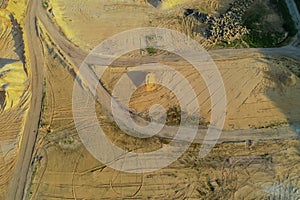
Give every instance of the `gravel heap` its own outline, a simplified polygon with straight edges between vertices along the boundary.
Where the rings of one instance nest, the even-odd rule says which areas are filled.
[[[230,4],[230,8],[223,14],[219,16],[214,16],[207,14],[201,13],[194,9],[186,9],[184,13],[184,17],[192,16],[198,21],[208,25],[208,28],[204,31],[204,35],[210,43],[214,44],[219,41],[221,41],[229,43],[235,40],[240,38],[244,35],[249,33],[249,31],[246,27],[242,26],[242,17],[245,13],[249,7],[255,0],[237,0]]]

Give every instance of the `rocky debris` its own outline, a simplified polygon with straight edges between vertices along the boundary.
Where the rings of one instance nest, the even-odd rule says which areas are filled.
[[[194,9],[186,9],[184,13],[185,18],[186,17],[191,15],[197,20],[203,22],[201,23],[205,23],[206,22],[208,18],[208,14],[202,13],[201,14],[198,10]]]
[[[255,0],[237,0],[230,4],[230,8],[223,14],[218,17],[202,13],[195,9],[186,9],[183,16],[187,17],[192,16],[196,20],[208,25],[208,28],[204,31],[204,35],[210,43],[215,43],[221,41],[229,43],[235,40],[240,38],[244,35],[249,33],[248,29],[242,25],[242,17],[245,13],[249,7]]]

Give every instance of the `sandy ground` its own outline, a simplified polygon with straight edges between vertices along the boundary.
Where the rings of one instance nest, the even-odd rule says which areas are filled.
[[[215,0],[206,0],[201,2],[190,0],[181,1],[175,0],[164,1],[160,8],[153,7],[150,3],[146,3],[143,1],[117,1],[113,0],[103,1],[96,1],[92,0],[82,1],[82,0],[74,2],[69,0],[65,1],[59,0],[51,0],[49,8],[51,8],[56,22],[57,22],[68,39],[86,50],[89,50],[93,48],[101,42],[111,36],[120,32],[135,28],[146,27],[150,26],[170,28],[184,32],[189,33],[191,28],[185,26],[184,21],[180,18],[177,17],[182,15],[184,8],[196,8],[203,12],[215,14],[217,10],[221,12],[227,8],[231,0],[222,1],[221,3]],[[202,41],[201,37],[197,40]]]
[[[180,159],[168,167],[153,173],[137,174],[129,174],[116,171],[106,167],[97,161],[83,148],[77,146],[76,151],[70,151],[59,146],[49,145],[45,149],[41,149],[38,155],[42,157],[37,166],[31,192],[33,199],[122,199],[126,198],[143,199],[187,199],[252,199],[285,198],[296,199],[299,195],[299,156],[297,155],[299,142],[293,141],[285,141],[283,142],[262,142],[258,143],[250,149],[245,148],[244,144],[236,144],[218,145],[213,152],[204,161],[197,158],[199,146],[195,145],[191,147]],[[64,162],[67,155],[68,161]]]
[[[24,2],[20,1],[16,3],[7,3],[7,0],[3,5],[3,9],[0,9],[0,89],[1,93],[0,112],[0,178],[0,199],[3,199],[10,179],[13,172],[18,152],[19,141],[21,137],[21,133],[23,128],[24,117],[28,108],[28,98],[30,97],[30,93],[28,90],[27,73],[28,73],[24,63],[24,52],[22,31],[19,25],[22,13],[19,12]]]
[[[151,16],[155,15],[157,9],[143,4],[134,5],[129,3],[122,3],[122,1],[117,2],[112,0],[108,1],[97,1],[97,4],[94,0],[82,1],[66,1],[54,0],[49,3],[53,6],[53,12],[57,23],[62,25],[62,30],[71,41],[85,49],[90,49],[94,47],[94,45],[99,43],[110,36],[111,36],[122,31],[143,26],[149,26],[150,24]],[[80,31],[73,31],[79,28],[80,26]],[[84,41],[80,39],[84,37]]]
[[[197,158],[199,146],[194,145],[178,160],[170,166],[157,172],[142,174],[132,174],[122,173],[111,169],[100,163],[91,156],[82,145],[76,133],[72,119],[70,95],[73,78],[61,65],[59,60],[54,61],[48,57],[46,85],[46,98],[44,106],[43,125],[40,131],[36,152],[33,178],[28,199],[122,199],[126,198],[143,199],[147,196],[151,199],[183,199],[187,198],[196,199],[223,199],[234,198],[238,199],[245,198],[276,198],[286,196],[297,197],[299,184],[298,174],[299,170],[298,141],[273,141],[255,143],[251,148],[245,147],[245,143],[239,143],[218,145],[210,155],[202,161]],[[154,147],[158,148],[167,141],[156,139],[145,142],[134,140],[122,135],[107,122],[100,120],[108,135],[114,142],[124,148],[133,149],[140,148],[139,151],[149,151]]]
[[[291,109],[299,104],[296,101],[299,88],[299,79],[295,78],[296,83],[291,86],[287,86],[281,83],[279,74],[286,69],[273,61],[269,62],[262,54],[257,56],[238,60],[223,60],[216,63],[224,77],[224,83],[227,91],[228,105],[227,121],[225,127],[227,129],[241,129],[266,126],[298,121],[299,109]],[[91,0],[83,2],[79,1],[71,4],[67,1],[51,0],[49,6],[53,9],[54,19],[62,30],[71,41],[87,50],[92,48],[100,42],[112,35],[131,28],[147,26],[156,26],[169,27],[180,30],[178,22],[172,23],[176,15],[188,6],[194,7],[195,6],[201,10],[205,10],[210,13],[225,10],[230,1],[225,1],[221,3],[214,1],[209,1],[198,4],[193,1],[163,1],[162,9],[157,9],[148,3],[128,1],[113,2],[109,1],[97,1],[97,4]],[[210,103],[209,99],[205,98],[208,94],[203,80],[198,83],[199,80],[192,69],[186,67],[186,63],[181,63],[177,60],[164,63],[173,66],[186,76],[190,78],[192,85],[198,96],[204,96],[204,98],[199,100],[201,107],[201,115],[206,119],[210,119]],[[154,102],[150,101],[146,101],[142,98],[145,94],[143,90],[139,90],[133,99],[131,105],[135,110],[144,111],[148,109]],[[106,79],[114,78],[113,82],[119,80],[113,76],[121,77],[122,73],[122,69],[113,69],[103,78],[108,87],[116,84]],[[165,92],[162,90],[153,96],[162,96]],[[167,60],[169,58],[158,58],[158,61]],[[131,15],[124,15],[127,11]],[[299,67],[299,63],[295,63],[296,67]],[[166,102],[172,98],[165,98]],[[274,15],[270,20],[277,18]],[[96,10],[104,10],[100,13]],[[175,104],[171,100],[170,105]],[[150,60],[155,58],[147,58]],[[283,99],[290,99],[287,101]]]
[[[205,159],[198,159],[200,144],[193,144],[183,156],[171,165],[157,172],[142,174],[129,174],[116,171],[95,160],[87,150],[82,146],[74,125],[72,111],[72,91],[74,76],[70,65],[64,62],[60,51],[43,35],[43,43],[45,55],[45,94],[41,124],[35,149],[31,179],[27,193],[27,199],[147,199],[296,199],[300,196],[299,169],[299,141],[290,139],[258,141],[248,145],[244,142],[237,141],[217,145]],[[230,130],[246,129],[253,131],[274,130],[274,134],[279,132],[284,135],[286,129],[276,129],[291,123],[299,122],[299,95],[300,85],[299,80],[296,76],[299,72],[299,62],[284,58],[271,58],[261,54],[250,54],[242,59],[231,59],[223,58],[215,61],[224,79],[228,101],[228,115],[225,128]],[[149,5],[140,3],[133,9],[130,3],[124,3],[108,1],[95,4],[91,1],[60,1],[52,0],[50,4],[53,8],[55,19],[69,39],[87,50],[109,36],[122,30],[149,24],[148,11],[150,16],[158,11]],[[153,151],[166,145],[169,141],[165,139],[153,138],[145,141],[129,137],[118,129],[115,124],[109,121],[103,114],[101,106],[96,105],[99,122],[109,138],[117,145],[126,150],[141,152]],[[159,59],[178,70],[188,79],[199,97],[198,101],[201,105],[201,115],[208,119],[210,115],[210,103],[204,82],[187,63],[177,58],[162,55],[157,57],[153,56],[144,56],[145,61]],[[171,93],[162,88],[154,93],[145,93],[145,88],[141,88],[134,95],[131,101],[130,107],[142,112],[147,110],[162,94],[168,97],[162,99],[166,107],[177,103]],[[127,70],[116,62],[105,74],[102,80],[110,91],[122,74],[126,75]],[[133,12],[130,16],[123,18],[126,12]],[[174,7],[171,0],[169,8]],[[96,11],[101,8],[105,12]],[[43,28],[42,35],[47,32]],[[126,61],[130,63],[131,56]],[[146,94],[147,101],[144,100]]]
[[[93,158],[82,145],[77,135],[72,118],[71,101],[73,78],[62,64],[58,55],[47,56],[46,70],[46,94],[42,123],[36,149],[32,184],[28,194],[28,199],[122,199],[126,198],[143,199],[147,196],[151,199],[183,199],[187,198],[196,199],[227,199],[231,198],[240,199],[297,197],[299,189],[299,142],[291,140],[279,141],[258,142],[248,147],[242,142],[218,145],[210,155],[201,161],[198,157],[199,145],[192,145],[186,153],[178,160],[168,167],[153,173],[137,174],[129,174],[116,171],[105,166]],[[154,139],[145,142],[131,139],[121,134],[99,113],[99,120],[102,124],[108,136],[117,144],[126,149],[138,149],[143,152],[159,148],[168,141]]]
[[[75,129],[72,114],[72,90],[74,77],[70,74],[68,66],[62,59],[55,48],[50,51],[46,49],[48,53],[46,57],[45,78],[46,95],[44,101],[42,122],[35,151],[32,180],[27,195],[28,199],[120,199],[128,198],[143,199],[147,197],[151,199],[228,199],[232,198],[236,199],[297,198],[299,194],[299,141],[292,140],[278,141],[260,141],[248,146],[243,142],[220,144],[204,159],[197,158],[200,147],[197,143],[192,145],[184,155],[170,166],[156,172],[141,174],[130,174],[119,172],[105,166],[93,158],[82,145]],[[287,110],[298,119],[299,114],[297,109],[290,104],[278,99],[277,105],[274,97],[292,100],[299,89],[299,79],[295,79],[297,84],[283,85],[276,75],[288,70],[284,65],[291,66],[293,70],[299,69],[299,64],[294,61],[280,58],[274,59],[258,56],[254,58],[246,58],[242,60],[225,60],[216,62],[225,78],[225,84],[228,89],[229,100],[239,103],[240,109],[236,108],[232,103],[229,114],[240,116],[241,120],[237,118],[229,119],[228,123],[235,123],[233,129],[244,126],[248,128],[249,123],[259,123],[255,118],[260,117],[260,124],[263,119],[270,120],[287,120]],[[97,105],[99,121],[109,138],[116,144],[124,149],[145,152],[160,148],[168,143],[167,140],[155,138],[146,141],[130,138],[121,132],[108,120],[101,113],[101,107]],[[191,80],[195,80],[192,75],[186,63],[168,61],[168,65],[172,65]],[[111,84],[107,83],[107,87],[112,86],[125,70],[119,67],[106,72],[111,75],[109,80],[115,80]],[[203,84],[200,79],[194,89],[201,89]],[[148,106],[138,103],[140,109]],[[248,114],[256,117],[244,119]],[[51,44],[46,40],[44,47]],[[136,101],[140,97],[137,92]],[[281,124],[275,124],[275,128]],[[191,81],[192,85],[197,83]],[[238,90],[239,85],[242,89]]]
[[[198,159],[199,144],[193,144],[185,154],[173,164],[157,172],[144,174],[132,174],[120,173],[105,166],[93,158],[82,145],[77,135],[73,120],[72,109],[73,72],[68,64],[63,62],[57,49],[44,37],[45,57],[45,94],[40,128],[33,161],[32,179],[29,183],[27,199],[124,199],[128,198],[143,199],[147,197],[152,199],[296,199],[300,197],[299,168],[299,142],[291,139],[275,141],[271,138],[266,141],[259,141],[247,146],[244,142],[233,142],[217,145],[205,159]],[[284,58],[269,58],[264,55],[252,54],[242,59],[220,59],[216,61],[224,80],[228,101],[228,110],[225,128],[229,130],[249,129],[255,131],[273,130],[285,134],[284,129],[276,128],[299,123],[299,102],[300,88],[299,75],[300,63]],[[54,19],[65,34],[67,38],[85,50],[89,50],[108,37],[121,31],[142,26],[156,26],[172,28],[188,33],[190,28],[175,17],[186,7],[194,7],[196,1],[188,1],[166,0],[158,9],[142,1],[107,1],[83,0],[73,1],[51,0],[49,8],[53,8]],[[0,10],[0,88],[0,116],[0,199],[2,199],[14,168],[25,114],[28,108],[28,99],[30,95],[27,80],[27,72],[24,66],[22,35],[18,23],[23,24],[25,1],[10,1],[6,10]],[[99,121],[110,139],[119,146],[127,150],[141,152],[153,151],[169,143],[166,139],[153,138],[146,141],[128,137],[102,114],[101,106],[97,105]],[[205,120],[209,120],[211,107],[206,87],[203,81],[185,61],[164,55],[157,58],[181,72],[190,82],[199,98],[201,113]],[[130,108],[144,113],[160,97],[166,107],[171,106],[177,103],[173,95],[163,88],[152,92],[145,92],[145,88],[140,88],[131,99]],[[207,0],[198,4],[199,9],[212,14],[226,9],[230,0],[219,3],[213,0]],[[108,89],[112,88],[120,76],[127,71],[122,67],[114,66],[102,77]],[[154,56],[145,56],[145,60],[155,60]],[[275,20],[277,16],[272,16],[269,21]],[[13,13],[13,18],[8,16]]]
[[[215,62],[221,72],[226,90],[227,100],[227,117],[224,128],[228,130],[235,129],[240,129],[257,128],[265,126],[277,126],[294,122],[299,122],[300,110],[295,108],[299,107],[299,97],[300,84],[299,79],[295,75],[291,75],[291,79],[293,79],[293,83],[289,84],[285,83],[284,78],[280,78],[280,74],[289,73],[288,67],[299,70],[299,63],[291,60],[281,59],[271,59],[267,58],[262,55],[254,57],[250,57],[236,60],[220,60]],[[189,81],[197,96],[200,107],[200,115],[209,122],[210,117],[211,107],[209,95],[205,82],[194,69],[182,60],[178,59],[157,56],[157,61],[153,55],[150,62],[156,61],[168,65],[181,73]],[[163,89],[158,88],[152,92],[147,92],[142,88],[136,91],[131,99],[130,108],[139,112],[147,113],[151,106],[159,102],[163,104],[166,109],[171,108],[177,105],[177,99],[174,94]],[[117,61],[114,66],[108,69],[102,77],[102,79],[107,88],[112,92],[119,79],[124,75],[130,80],[131,72],[133,68],[129,67],[125,68],[119,67]],[[131,83],[123,84],[124,92],[128,91],[130,85],[135,85]],[[125,95],[120,93],[115,96],[120,102],[125,103],[119,97]],[[168,74],[173,74],[170,72],[165,72],[164,77],[168,80]],[[144,58],[138,60],[142,62],[148,60],[145,56]],[[184,92],[184,87],[180,89]],[[177,61],[171,61],[172,59]]]

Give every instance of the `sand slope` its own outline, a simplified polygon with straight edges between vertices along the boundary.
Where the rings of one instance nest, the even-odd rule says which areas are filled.
[[[0,199],[3,199],[5,194],[8,183],[14,169],[16,158],[18,154],[18,147],[23,125],[24,117],[28,108],[28,100],[30,96],[30,92],[28,91],[27,74],[24,59],[24,49],[23,45],[22,32],[18,21],[10,11],[6,9],[0,9],[0,96],[0,164]],[[17,7],[14,2],[7,7]],[[19,11],[14,10],[16,14]]]

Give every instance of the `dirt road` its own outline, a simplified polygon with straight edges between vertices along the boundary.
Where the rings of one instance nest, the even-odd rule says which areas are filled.
[[[43,91],[43,53],[41,45],[36,33],[35,18],[35,13],[37,5],[39,2],[35,0],[30,0],[27,11],[25,27],[25,31],[27,39],[27,46],[29,58],[27,58],[27,63],[30,67],[31,71],[31,95],[30,108],[27,116],[23,134],[21,139],[21,143],[19,151],[18,159],[15,171],[9,187],[7,199],[12,200],[23,199],[24,190],[27,179],[27,175],[29,168],[38,130],[39,122],[41,111]]]

